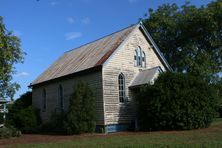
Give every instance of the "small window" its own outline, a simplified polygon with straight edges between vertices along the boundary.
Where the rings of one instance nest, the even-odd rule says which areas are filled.
[[[137,66],[141,66],[142,65],[141,60],[141,48],[139,48],[137,49],[138,53],[138,57]]]
[[[137,50],[135,50],[134,55],[134,66],[137,66],[138,54]]]
[[[125,99],[125,78],[123,74],[121,73],[118,78],[119,88],[119,102],[123,103]]]
[[[145,68],[146,66],[146,58],[144,50],[143,52],[142,49],[139,47],[135,50],[134,55],[134,66],[143,67]]]
[[[43,111],[47,110],[46,109],[47,98],[46,93],[46,89],[44,87],[43,91],[43,95],[42,93],[43,97]]]
[[[144,67],[145,69],[146,65],[146,58],[144,50],[142,53],[142,67]]]
[[[58,103],[59,101],[59,106],[62,110],[64,107],[64,98],[63,89],[62,85],[59,85],[59,95],[58,93],[59,98],[58,101],[59,99]]]

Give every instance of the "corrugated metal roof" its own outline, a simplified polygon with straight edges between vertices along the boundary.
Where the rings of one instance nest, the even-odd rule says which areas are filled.
[[[159,71],[163,72],[162,71],[161,67],[157,66],[159,67],[155,67],[151,69],[148,69],[139,71],[139,72],[132,82],[130,86],[131,87],[133,87],[146,84],[152,83],[154,79],[155,79],[157,75],[155,75],[161,72]]]
[[[101,65],[106,61],[109,57],[118,47],[132,31],[138,25],[134,25],[132,26],[127,28],[109,35],[97,40],[79,47],[67,52],[66,52],[44,72],[36,79],[31,83],[31,86],[34,85],[47,81],[78,72],[91,68]]]

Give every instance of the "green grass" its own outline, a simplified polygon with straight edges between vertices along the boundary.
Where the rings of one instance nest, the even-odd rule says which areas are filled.
[[[126,134],[111,134],[97,137],[99,136],[92,137],[92,136],[75,139],[71,141],[64,141],[56,143],[35,144],[19,145],[15,145],[11,146],[21,148],[25,147],[30,148],[30,147],[39,148],[47,147],[51,148],[70,147],[88,147],[86,148],[109,147],[111,148],[116,147],[124,147],[129,148],[134,147],[138,148],[142,147],[160,147],[164,148],[167,147],[184,148],[188,148],[192,147],[197,148],[213,147],[218,148],[222,147],[222,119],[216,119],[209,128],[196,130],[184,131],[157,132],[150,132],[142,133],[138,132]]]

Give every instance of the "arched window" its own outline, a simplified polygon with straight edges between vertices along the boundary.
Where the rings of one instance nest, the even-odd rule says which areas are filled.
[[[143,50],[139,47],[135,50],[134,55],[134,66],[143,67],[145,68],[146,66],[146,56],[144,51],[141,51]]]
[[[118,78],[119,88],[119,102],[123,103],[125,99],[125,78],[123,74],[121,74],[123,73],[119,74]]]
[[[46,89],[44,87],[43,91],[43,95],[42,93],[43,97],[43,107],[42,105],[44,112],[46,109],[47,98],[46,93]]]
[[[144,50],[142,53],[142,67],[144,67],[145,69],[146,65],[146,58]]]
[[[58,98],[59,102],[59,106],[62,110],[64,107],[64,98],[63,89],[62,85],[59,85],[59,95],[58,93],[59,99]]]
[[[137,49],[138,53],[138,57],[137,60],[138,58],[137,65],[137,66],[141,66],[142,64],[141,58],[142,60],[141,56],[142,52],[141,53],[141,48],[140,47]]]
[[[137,66],[138,54],[137,50],[135,50],[134,53],[134,66]]]

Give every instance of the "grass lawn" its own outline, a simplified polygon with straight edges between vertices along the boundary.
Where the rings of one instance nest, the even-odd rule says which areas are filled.
[[[23,144],[12,145],[9,147],[16,147],[21,148],[26,147],[28,148],[33,147],[37,148],[48,147],[52,148],[63,147],[63,148],[68,147],[85,147],[89,148],[100,147],[111,147],[109,148],[118,147],[174,147],[195,147],[199,148],[199,147],[203,148],[208,147],[215,147],[222,148],[222,118],[215,120],[209,128],[196,130],[184,131],[170,131],[148,132],[129,132],[117,133],[105,135],[77,136],[72,139],[65,140],[56,142],[45,143]]]

